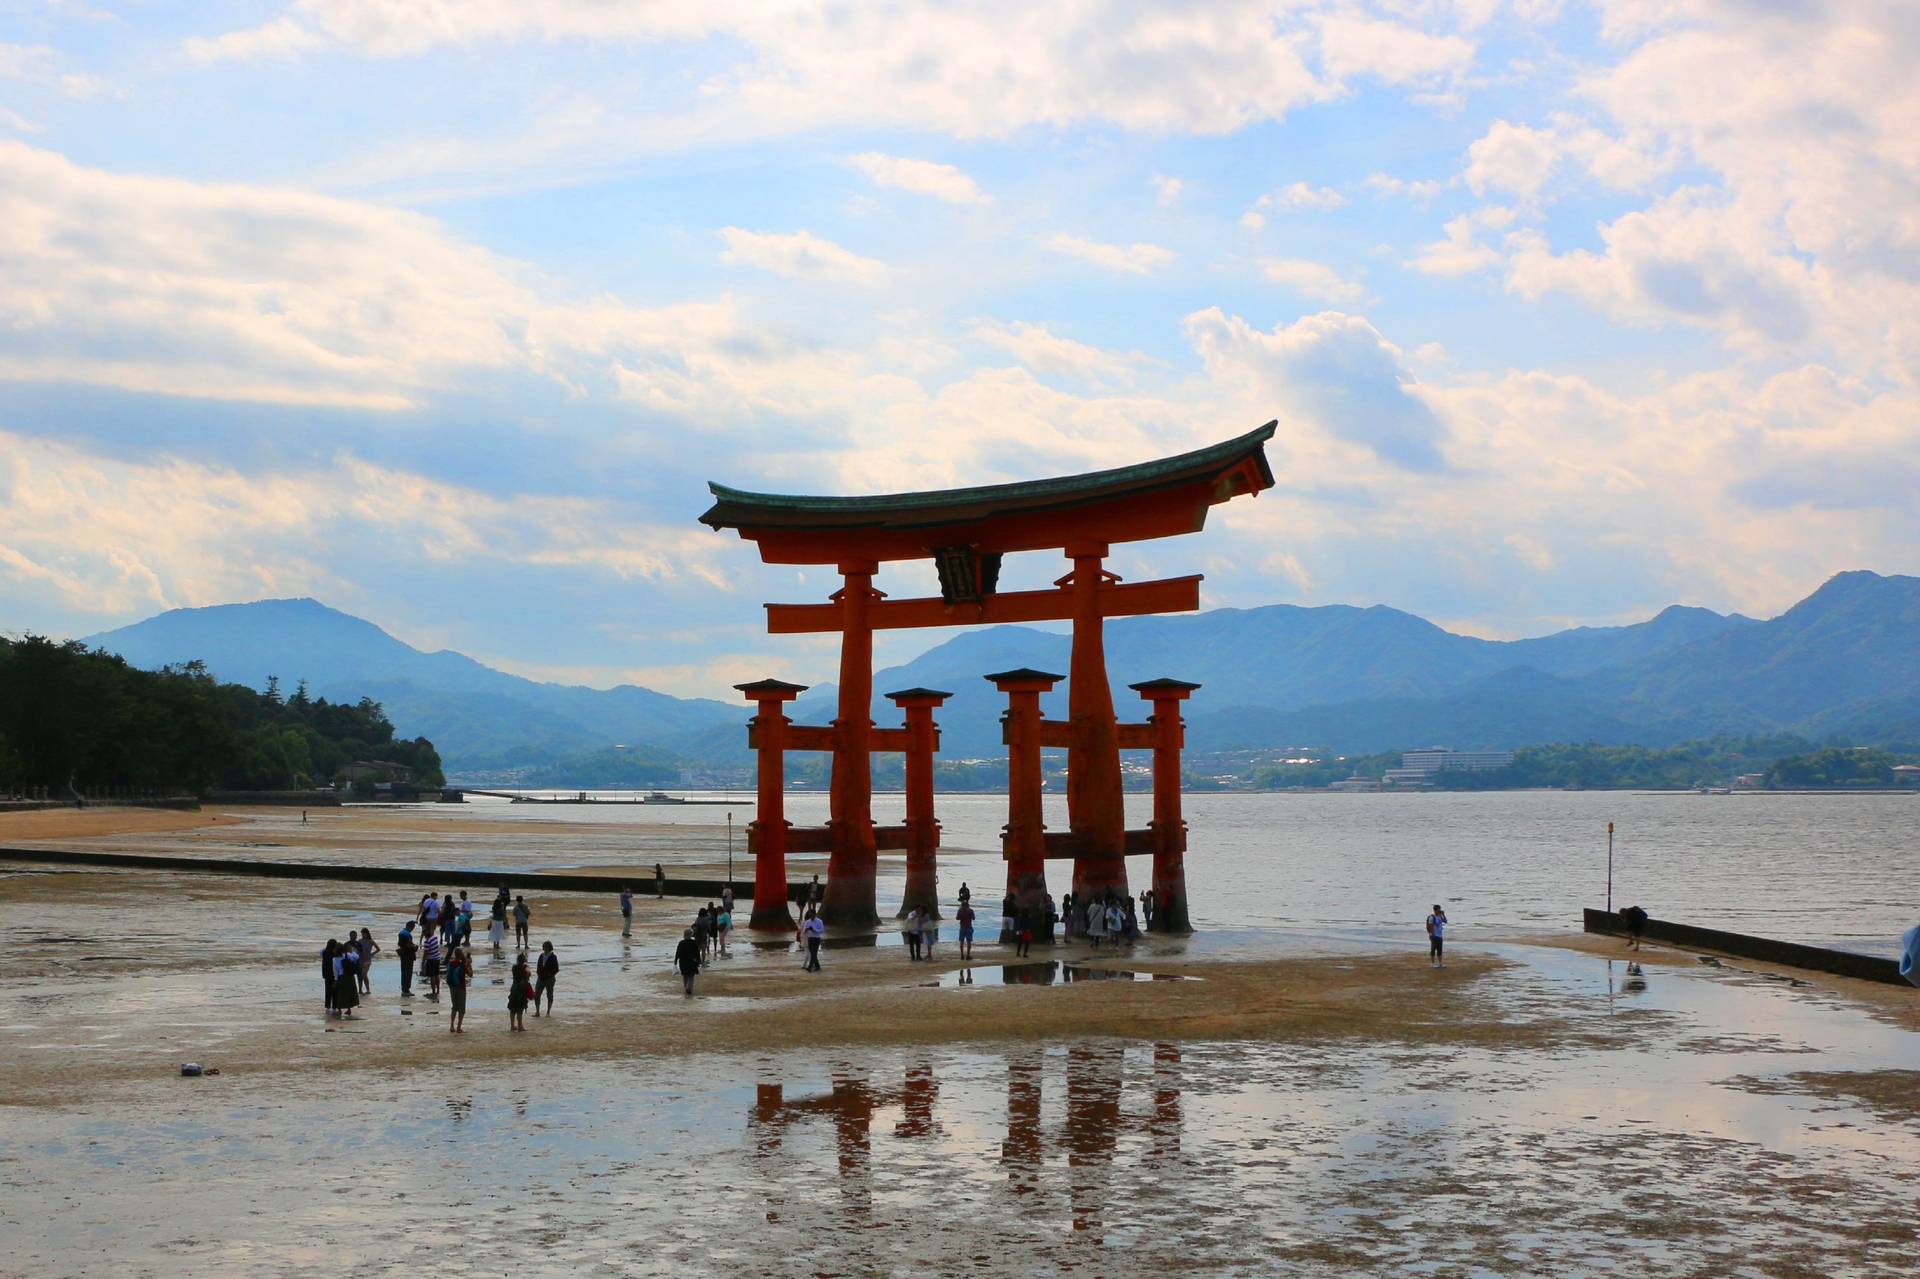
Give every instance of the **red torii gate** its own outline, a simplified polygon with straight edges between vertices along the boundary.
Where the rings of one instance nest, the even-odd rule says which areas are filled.
[[[757,862],[753,927],[790,927],[784,862],[786,851],[830,851],[823,916],[833,926],[874,926],[877,852],[882,846],[909,851],[909,903],[932,883],[931,753],[937,744],[930,710],[949,694],[919,688],[889,695],[909,713],[906,727],[880,730],[872,724],[872,634],[879,629],[1069,620],[1073,623],[1068,723],[1041,721],[1035,677],[1049,688],[1060,676],[1023,671],[992,678],[1015,699],[1006,727],[1020,769],[1037,781],[1041,747],[1067,747],[1070,834],[1044,835],[1037,796],[1010,772],[1011,809],[1007,840],[1010,892],[1048,856],[1073,857],[1075,895],[1125,891],[1127,852],[1156,853],[1156,888],[1172,895],[1171,930],[1184,930],[1186,901],[1177,859],[1186,842],[1178,811],[1179,702],[1194,686],[1167,680],[1136,688],[1156,706],[1152,724],[1119,725],[1106,673],[1103,619],[1198,609],[1200,575],[1125,585],[1102,565],[1112,544],[1199,532],[1210,507],[1274,485],[1263,447],[1278,425],[1271,424],[1212,447],[1131,467],[1047,480],[944,491],[852,497],[756,494],[709,483],[716,501],[700,520],[755,542],[767,564],[835,565],[844,583],[827,604],[766,604],[770,634],[842,633],[838,715],[830,726],[793,726],[781,708],[804,688],[771,680],[738,686],[758,706],[749,741],[760,753],[758,816],[748,835]],[[820,831],[789,830],[783,816],[784,750],[832,751],[831,824]],[[874,749],[908,753],[908,826],[876,831],[871,814],[871,756]],[[1152,832],[1125,831],[1119,753],[1123,746],[1156,750],[1156,822]],[[1051,590],[998,592],[997,583],[1004,554],[1061,549],[1074,566]],[[882,561],[933,559],[943,591],[938,598],[888,599],[871,585]]]

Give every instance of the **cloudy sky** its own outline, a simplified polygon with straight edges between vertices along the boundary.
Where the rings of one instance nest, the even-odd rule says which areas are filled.
[[[1207,605],[1386,603],[1489,637],[1636,620],[1673,601],[1771,615],[1843,568],[1920,572],[1920,10],[1908,0],[1058,0],[1030,5],[942,0],[283,0],[168,6],[112,0],[0,0],[0,629],[83,635],[176,607],[310,594],[428,648],[450,646],[528,676],[716,695],[739,678],[829,676],[831,645],[761,636],[761,600],[824,598],[825,577],[760,566],[743,544],[697,525],[709,477],[746,488],[853,493],[1022,479],[1127,463],[1216,441],[1278,417],[1275,491],[1219,509],[1203,537],[1133,546],[1113,565],[1126,577],[1204,570]],[[1063,565],[1039,555],[1008,567],[1017,583],[1051,581]],[[925,573],[889,569],[876,584],[899,595],[926,591]],[[892,636],[895,657],[939,637]]]

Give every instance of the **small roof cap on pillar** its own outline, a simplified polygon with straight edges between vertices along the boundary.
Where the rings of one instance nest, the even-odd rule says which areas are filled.
[[[1130,684],[1129,687],[1139,692],[1144,699],[1150,700],[1169,697],[1184,698],[1193,691],[1201,688],[1202,684],[1163,677],[1157,679]]]
[[[904,699],[945,699],[954,695],[950,692],[930,689],[922,686],[883,694],[887,698],[898,701]]]
[[[769,678],[748,683],[733,686],[752,700],[791,700],[809,687]]]
[[[999,684],[1014,682],[1031,682],[1056,683],[1065,678],[1064,675],[1036,670],[1032,668],[1018,668],[1011,670],[983,676],[986,680]]]

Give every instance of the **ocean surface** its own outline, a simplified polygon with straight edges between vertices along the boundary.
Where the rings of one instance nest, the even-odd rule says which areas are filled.
[[[1884,955],[1897,954],[1899,935],[1920,920],[1920,796],[1527,791],[1486,793],[1329,794],[1309,793],[1198,794],[1187,796],[1189,890],[1194,924],[1202,930],[1256,929],[1355,938],[1421,937],[1421,923],[1433,903],[1445,904],[1456,937],[1462,940],[1525,931],[1579,931],[1582,908],[1607,904],[1608,822],[1614,823],[1613,903],[1642,905],[1656,918]],[[744,826],[754,811],[748,796],[738,795],[739,806],[516,805],[476,798],[463,816],[588,822],[712,829],[714,855],[724,857],[726,814],[733,813],[737,856],[744,866]],[[942,896],[950,897],[963,882],[990,893],[1001,881],[998,836],[1007,814],[1004,795],[940,795]],[[826,822],[826,795],[790,793],[787,816],[799,826]],[[904,819],[900,794],[875,796],[876,819],[886,824]],[[1144,827],[1152,814],[1150,795],[1128,796],[1128,826]],[[882,893],[899,894],[899,861],[882,860]],[[1129,865],[1135,891],[1147,886],[1150,858],[1132,858]],[[1066,829],[1064,797],[1048,796],[1048,825]],[[796,859],[792,877],[801,879],[815,867]],[[1067,867],[1053,871],[1063,892]]]

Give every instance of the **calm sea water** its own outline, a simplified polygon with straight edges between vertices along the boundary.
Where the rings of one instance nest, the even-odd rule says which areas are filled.
[[[1903,931],[1920,920],[1920,796],[1721,795],[1543,791],[1466,794],[1201,794],[1188,796],[1188,881],[1195,926],[1207,930],[1254,928],[1316,934],[1416,937],[1430,905],[1444,902],[1458,936],[1580,929],[1582,908],[1606,904],[1608,821],[1615,823],[1613,883],[1616,907],[1639,903],[1657,918],[1892,955]],[[1001,883],[997,836],[1007,814],[1004,795],[942,795],[937,803],[943,828],[941,891],[950,896],[965,879],[976,889]],[[473,815],[724,827],[728,808],[517,806],[477,800]],[[804,825],[826,821],[826,796],[796,793],[788,799],[789,819]],[[1150,795],[1128,797],[1128,826],[1144,826],[1151,814]],[[875,817],[884,822],[902,820],[901,796],[879,795]],[[1066,829],[1064,799],[1048,797],[1049,826]],[[1146,885],[1150,859],[1129,859],[1136,890]],[[733,810],[736,828],[751,819],[752,804]]]

